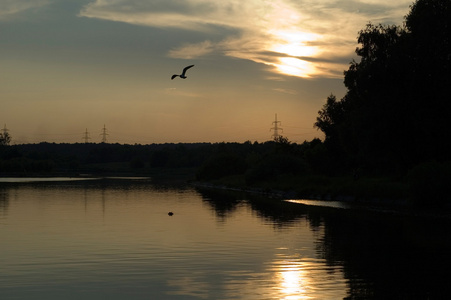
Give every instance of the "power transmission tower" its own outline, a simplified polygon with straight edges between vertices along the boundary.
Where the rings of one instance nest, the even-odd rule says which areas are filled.
[[[3,134],[3,135],[7,134],[8,130],[9,131],[6,126],[6,124],[4,124],[4,128],[2,129],[1,130]]]
[[[283,129],[278,126],[282,124],[281,123],[280,121],[277,121],[277,114],[275,114],[275,121],[271,123],[274,124],[274,128],[273,126],[270,130],[274,130],[274,132],[272,136],[274,140],[277,140],[279,137],[279,130],[283,131]]]
[[[106,143],[107,141],[107,140],[106,136],[108,135],[107,130],[105,126],[105,123],[104,126],[102,130],[102,133],[100,134],[102,137],[102,143]]]
[[[9,145],[11,141],[11,137],[8,133],[9,130],[6,128],[6,124],[5,124],[3,129],[0,129],[1,133],[0,134],[0,143],[3,145]]]
[[[87,127],[83,137],[85,143],[88,143],[90,138],[89,135],[88,130],[87,132]]]

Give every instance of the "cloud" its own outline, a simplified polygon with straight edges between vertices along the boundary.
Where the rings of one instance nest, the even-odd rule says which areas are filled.
[[[205,41],[200,43],[194,44],[186,44],[179,47],[175,49],[170,50],[168,55],[173,58],[192,59],[196,57],[203,56],[214,51],[214,46],[212,42],[208,41]]]
[[[272,72],[287,75],[309,78],[322,77],[335,78],[342,77],[342,73],[354,55],[357,34],[368,22],[381,23],[400,24],[412,0],[393,1],[389,0],[286,0],[272,1],[250,0],[246,1],[238,0],[217,1],[213,0],[177,0],[173,1],[159,0],[152,1],[128,0],[98,0],[83,7],[79,15],[83,17],[104,19],[138,25],[194,31],[208,33],[223,33],[222,39],[214,42],[208,39],[200,43],[184,44],[169,50],[168,55],[174,58],[194,59],[214,52],[227,56],[249,60],[267,65]],[[234,32],[228,36],[223,32]],[[230,29],[222,32],[221,28]],[[342,60],[346,57],[347,61]]]
[[[0,3],[0,19],[4,19],[9,18],[22,12],[26,11],[30,9],[47,5],[51,2],[48,0],[2,0]]]
[[[294,95],[298,94],[296,90],[291,89],[275,88],[276,89],[272,89],[275,91],[286,94]]]

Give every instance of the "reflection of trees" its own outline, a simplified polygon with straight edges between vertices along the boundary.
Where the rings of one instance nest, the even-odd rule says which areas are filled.
[[[301,205],[290,205],[290,203],[287,203],[273,199],[269,199],[261,197],[249,197],[249,203],[253,210],[255,210],[258,216],[266,221],[270,221],[275,226],[279,227],[283,227],[291,224],[295,221],[305,216],[306,212]]]
[[[5,215],[7,214],[9,205],[9,192],[7,189],[1,188],[0,189],[0,214]]]
[[[237,209],[238,206],[244,202],[244,198],[237,196],[244,193],[239,193],[228,191],[221,191],[210,189],[204,189],[198,188],[197,190],[201,195],[204,202],[209,204],[216,214],[220,219],[224,220]]]
[[[279,200],[273,199],[260,195],[230,190],[217,190],[205,188],[198,188],[199,193],[202,195],[204,201],[209,204],[219,217],[224,218],[230,215],[241,205],[248,205],[256,212],[257,216],[272,224],[280,227],[291,224],[291,223],[300,218],[305,216],[305,207],[298,205],[283,202]]]
[[[241,205],[249,205],[259,218],[277,227],[288,226],[304,218],[309,222],[310,230],[322,233],[317,235],[317,254],[319,259],[324,259],[332,271],[337,266],[342,266],[349,290],[350,299],[382,299],[389,298],[414,299],[440,298],[444,295],[451,294],[451,288],[448,283],[451,277],[448,273],[451,268],[451,261],[448,257],[451,249],[451,241],[448,237],[451,227],[451,222],[439,222],[435,219],[426,219],[361,210],[350,210],[308,206],[271,199],[260,196],[228,191],[198,190],[204,199],[218,215],[227,218]]]
[[[287,202],[276,199],[272,199],[262,195],[230,190],[222,190],[203,188],[198,188],[198,192],[202,195],[204,201],[210,205],[217,215],[224,218],[236,211],[238,206],[246,204],[261,218],[269,223],[273,224],[278,227],[288,226],[297,220],[304,218],[308,220],[312,230],[318,229],[322,223],[322,215],[315,212],[316,208]]]
[[[349,281],[350,294],[355,298],[371,298],[382,299],[387,297],[391,298],[412,299],[434,299],[450,293],[451,289],[446,282],[450,279],[448,272],[451,265],[447,254],[451,248],[451,243],[446,236],[451,224],[439,224],[422,219],[379,214],[375,215],[369,212],[348,210],[333,214],[327,215],[324,219],[325,234],[318,246],[320,252],[330,265],[343,264],[345,276]]]

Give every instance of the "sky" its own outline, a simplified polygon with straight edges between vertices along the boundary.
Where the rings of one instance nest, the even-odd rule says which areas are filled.
[[[87,131],[90,143],[101,142],[104,125],[108,143],[133,144],[215,142],[264,142],[272,139],[277,115],[279,134],[297,143],[325,137],[313,125],[328,96],[333,93],[339,100],[347,93],[343,83],[343,74],[353,59],[359,61],[355,52],[358,34],[368,23],[401,25],[413,1],[371,0],[222,0],[1,0],[0,8],[0,128],[7,128],[14,144],[46,142],[65,143],[82,143]],[[196,65],[187,72],[188,79],[170,78],[174,74],[180,74],[183,68],[192,64]]]

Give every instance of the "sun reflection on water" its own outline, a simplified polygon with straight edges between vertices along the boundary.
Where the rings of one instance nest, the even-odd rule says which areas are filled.
[[[336,290],[329,295],[329,288],[335,285],[343,285],[343,290],[345,290],[346,283],[343,278],[342,269],[327,267],[323,261],[319,259],[305,258],[300,257],[300,253],[293,255],[279,255],[278,259],[273,261],[271,271],[274,272],[275,295],[278,299],[293,300],[316,299],[337,299],[341,296],[336,294]]]
[[[310,284],[308,274],[301,264],[298,259],[288,259],[274,262],[275,280],[277,284],[277,288],[280,299],[294,300],[309,299],[307,295],[308,290],[307,288]]]
[[[303,286],[305,277],[303,270],[294,270],[292,271],[285,271],[280,273],[281,285],[282,289],[281,290],[281,296],[285,299],[290,299],[294,300],[301,299],[307,299],[306,295],[305,297],[306,290]]]

